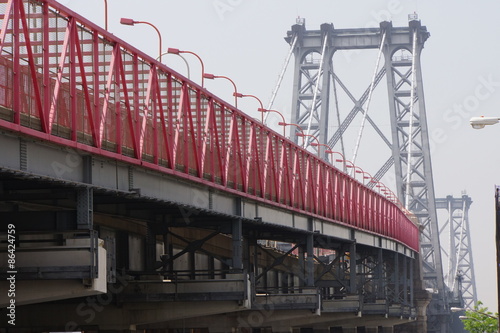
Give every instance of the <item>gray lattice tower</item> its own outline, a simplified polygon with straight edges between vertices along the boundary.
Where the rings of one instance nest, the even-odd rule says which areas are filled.
[[[447,249],[442,249],[443,255],[448,257],[448,268],[445,277],[445,281],[452,294],[454,300],[458,306],[468,308],[473,308],[477,301],[471,239],[470,234],[468,212],[472,201],[470,197],[464,194],[461,198],[455,198],[452,196],[436,199],[436,209],[446,211],[447,215],[447,221],[441,224],[440,228],[441,240],[448,232],[449,241]]]
[[[330,78],[329,74],[331,71],[330,67],[333,54],[334,48],[331,42],[334,29],[333,24],[322,24],[320,31],[306,31],[304,21],[292,27],[292,36],[288,38],[289,43],[293,44],[293,37],[298,39],[294,50],[295,68],[292,111],[292,122],[302,127],[305,133],[317,137],[320,143],[327,144],[329,110]],[[294,128],[290,132],[291,139],[297,141]],[[305,139],[309,142],[310,138]],[[324,42],[326,38],[327,43]]]
[[[322,25],[320,30],[307,31],[304,24],[298,24],[293,26],[286,39],[289,44],[294,45],[295,64],[294,85],[292,106],[292,121],[319,138],[320,142],[334,148],[342,139],[344,133],[356,116],[363,115],[371,92],[379,83],[385,75],[387,79],[392,138],[387,138],[367,113],[366,120],[380,136],[392,153],[374,176],[378,180],[394,166],[398,198],[405,203],[408,196],[407,206],[417,217],[421,226],[421,255],[423,266],[424,287],[435,291],[428,312],[429,323],[428,332],[448,332],[448,321],[449,315],[447,293],[443,276],[438,226],[430,154],[429,142],[420,61],[420,55],[429,34],[418,20],[410,20],[408,27],[392,27],[391,22],[382,22],[379,28],[357,29],[334,29],[333,25]],[[355,99],[354,95],[333,71],[332,58],[336,51],[343,50],[378,49],[385,33],[385,37],[382,49],[386,63],[375,73],[372,82],[359,99]],[[353,107],[344,119],[339,122],[337,131],[330,137],[328,131],[328,115],[337,111],[329,109],[330,86],[338,85],[353,101]],[[296,129],[292,127],[290,131],[291,138],[299,142],[295,136]]]
[[[384,49],[389,98],[389,105],[392,128],[393,154],[398,196],[406,205],[409,210],[416,215],[421,225],[421,235],[420,242],[423,270],[424,283],[427,288],[434,290],[433,301],[428,310],[429,318],[428,332],[448,332],[448,304],[447,293],[444,282],[437,217],[429,142],[422,77],[420,57],[424,44],[429,35],[425,29],[420,25],[420,21],[412,20],[409,24],[409,40],[402,43],[388,43]],[[404,55],[398,57],[397,52],[402,50]],[[417,40],[413,43],[415,35]]]

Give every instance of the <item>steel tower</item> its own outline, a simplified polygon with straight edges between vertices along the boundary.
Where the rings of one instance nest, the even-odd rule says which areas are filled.
[[[447,249],[442,248],[442,253],[448,257],[447,273],[445,275],[445,282],[450,290],[453,301],[457,303],[457,306],[467,308],[473,308],[477,301],[477,296],[475,282],[475,277],[472,252],[472,245],[471,241],[468,214],[470,206],[472,202],[471,198],[464,193],[461,198],[455,198],[451,195],[444,198],[440,198],[436,199],[436,208],[447,212],[447,219],[445,223],[440,226],[440,234],[444,237],[445,231],[448,231],[449,241]]]
[[[432,301],[428,308],[428,332],[448,332],[449,310],[446,287],[444,282],[430,152],[421,68],[420,55],[429,34],[415,15],[411,14],[408,27],[393,27],[391,22],[382,22],[379,28],[357,29],[335,29],[332,24],[322,24],[320,30],[306,30],[304,21],[298,21],[287,34],[286,40],[294,51],[295,65],[292,107],[292,122],[298,125],[305,135],[315,136],[321,145],[310,146],[311,141],[306,141],[304,145],[310,149],[320,149],[321,156],[326,159],[325,148],[344,152],[343,134],[357,115],[361,115],[373,128],[387,145],[392,153],[373,178],[378,181],[394,166],[397,196],[418,219],[421,226],[421,253],[424,288],[432,291]],[[384,65],[374,70],[372,82],[359,99],[355,98],[333,70],[333,55],[339,50],[378,49],[385,59]],[[387,81],[390,119],[392,137],[387,138],[367,113],[373,91],[385,76]],[[337,85],[352,99],[353,106],[347,116],[341,122],[337,101]],[[338,129],[332,134],[328,133],[330,112],[337,115]],[[300,130],[293,126],[290,131],[290,137],[298,142],[296,135]],[[330,96],[334,95],[335,109],[330,109]]]

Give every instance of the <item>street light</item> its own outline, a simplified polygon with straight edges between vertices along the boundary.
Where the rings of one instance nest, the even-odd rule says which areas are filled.
[[[495,221],[496,227],[495,237],[496,253],[497,279],[497,301],[498,311],[500,311],[500,200],[500,194],[499,192],[500,188],[496,185],[495,200],[495,205],[496,217]],[[488,125],[493,125],[499,122],[500,118],[496,117],[486,117],[483,116],[479,117],[471,117],[470,122],[471,126],[475,129],[481,129]],[[500,320],[498,320],[498,330],[500,333]]]
[[[202,79],[201,84],[203,88],[204,86],[204,64],[201,58],[195,53],[191,51],[181,50],[180,50],[176,48],[168,48],[167,53],[171,54],[175,54],[180,56],[181,53],[186,53],[194,55],[196,57],[197,57],[201,64]]]
[[[293,123],[279,122],[278,125],[283,126],[285,127],[290,125],[293,126],[294,126],[299,129],[302,134],[303,134],[303,130],[301,126],[297,124]],[[305,139],[302,135],[303,143],[304,146]]]
[[[158,57],[161,63],[162,55],[162,38],[161,34],[159,30],[156,26],[149,22],[143,21],[136,21],[130,18],[121,18],[119,22],[123,25],[128,25],[133,26],[136,24],[146,24],[154,28],[156,31],[158,35],[159,39],[159,55]]]
[[[363,181],[363,185],[365,185],[365,181],[364,180],[366,179],[370,179],[369,183],[372,182],[373,178],[368,172],[363,171]]]
[[[190,79],[190,69],[189,64],[186,59],[185,57],[184,57],[180,54],[175,54],[178,56],[183,60],[186,65],[187,69],[187,78]],[[167,51],[165,52],[164,52],[159,56],[155,59],[158,60],[159,60],[161,56],[169,54],[172,54]]]
[[[320,143],[313,143],[315,142],[311,143],[311,146],[318,147],[318,146],[322,146],[327,148],[327,150],[330,150],[331,149],[328,145]]]
[[[108,30],[108,7],[107,0],[104,0],[104,5],[105,11],[104,16],[105,14],[105,29]]]
[[[328,154],[338,154],[343,158],[339,161],[343,161],[345,160],[345,158],[343,154],[342,153],[330,150],[326,150],[325,153]],[[346,169],[346,165],[344,161],[343,165],[343,170],[345,173]],[[334,157],[333,162],[338,161]]]
[[[267,112],[271,113],[272,112],[276,113],[282,117],[283,122],[279,122],[281,123],[285,123],[285,119],[282,113],[276,110],[272,110],[261,108],[259,108],[258,111],[262,113],[262,118],[263,116],[263,114]],[[285,128],[283,125],[283,136],[285,136]],[[263,120],[264,122],[264,119]]]
[[[357,173],[363,174],[365,173],[361,168],[357,166],[351,161],[347,160],[345,158],[341,160],[337,159],[336,161],[341,162],[343,162],[344,164],[344,168],[352,168],[356,174]],[[337,152],[331,152],[333,153],[337,153],[343,156],[343,155]],[[346,165],[345,163],[351,163],[349,164],[351,165]],[[355,174],[353,174],[354,179],[355,178]],[[364,180],[363,183],[364,185]],[[358,169],[360,170],[357,170]],[[363,177],[364,179],[364,176]]]
[[[355,172],[356,173],[360,173],[364,172],[360,169],[362,168],[357,167],[352,161],[344,159],[336,159],[337,162],[342,162],[344,164],[344,168],[352,168]],[[358,168],[362,171],[357,171],[356,168]],[[350,165],[345,164],[347,163],[350,163]],[[353,176],[355,179],[355,174]]]
[[[473,312],[491,318],[498,320],[498,317],[491,315],[487,313],[482,312],[471,309],[468,309],[456,307],[451,307],[450,310],[452,312],[460,312],[464,311]],[[458,318],[463,319],[474,319],[465,316],[461,316]]]
[[[253,95],[239,93],[235,91],[233,94],[233,95],[235,98],[239,98],[250,97],[256,99],[260,105],[260,109],[259,107],[258,110],[259,112],[264,112],[261,110],[264,110],[263,104],[261,100],[257,97]],[[262,117],[261,122],[264,123],[263,113],[262,113]]]
[[[354,172],[353,177],[356,178],[356,173],[361,174],[362,178],[362,182],[364,186],[364,171],[358,166],[354,166],[353,168]]]
[[[487,125],[491,125],[496,124],[499,122],[500,118],[496,117],[487,117],[482,116],[478,117],[471,117],[470,122],[471,126],[475,129],[481,129],[485,127]]]
[[[233,80],[229,78],[230,77],[216,75],[208,73],[203,73],[203,77],[206,79],[211,79],[211,80],[219,78],[222,78],[227,80],[231,82],[234,88],[234,91],[233,96],[235,96],[235,106],[237,109],[237,99],[236,95],[238,92],[237,93],[237,88]]]
[[[326,148],[325,152],[325,154],[327,150],[331,150],[330,146],[318,142],[318,143],[313,142],[313,143],[309,144],[314,147],[318,147],[318,151],[318,155],[320,155],[320,150],[319,146],[320,148],[322,146]]]
[[[307,137],[311,137],[316,140],[319,145],[320,143],[316,136],[308,134],[306,134],[303,132],[295,134],[298,136],[302,136],[303,138]],[[305,148],[305,140],[303,140],[303,148]],[[319,148],[318,150],[318,157],[319,155]]]

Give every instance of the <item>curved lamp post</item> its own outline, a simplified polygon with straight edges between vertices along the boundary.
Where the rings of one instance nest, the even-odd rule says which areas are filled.
[[[287,126],[294,126],[299,129],[302,134],[304,134],[302,127],[300,125],[293,123],[279,122],[278,125],[286,127]],[[302,137],[303,141],[303,146],[305,141],[305,140],[303,136]],[[299,136],[298,134],[300,133],[297,133],[297,136]]]
[[[264,113],[272,113],[272,112],[276,113],[281,116],[281,117],[283,121],[278,123],[285,123],[285,119],[282,113],[276,110],[272,110],[261,108],[259,108],[258,111],[262,113],[262,118],[264,122],[264,116],[263,118]],[[285,136],[285,128],[283,125],[283,136]]]
[[[250,97],[256,99],[260,105],[260,108],[258,108],[258,111],[262,112],[261,110],[264,110],[262,101],[257,97],[258,96],[252,95],[239,93],[235,91],[233,94],[233,95],[235,98],[239,98]],[[262,123],[264,123],[263,120],[263,112],[262,114]]]
[[[343,163],[344,167],[344,171],[345,173],[347,168],[356,170],[357,167],[352,161],[344,159],[336,159],[337,162],[339,162]],[[348,163],[350,164],[347,164]],[[354,176],[355,178],[355,175]]]
[[[344,155],[342,153],[331,150],[326,150],[325,153],[328,154],[339,154],[341,157],[342,158],[341,161],[344,161],[345,159]],[[345,173],[346,169],[345,163],[343,163],[343,164],[343,170]],[[333,162],[338,161],[335,158],[332,160]]]
[[[237,99],[236,95],[238,94],[236,85],[235,84],[233,80],[228,77],[224,76],[216,75],[208,73],[203,73],[203,77],[206,79],[210,79],[213,80],[218,78],[222,78],[227,80],[231,82],[234,88],[234,91],[233,96],[235,96],[235,106],[237,109]]]
[[[305,138],[306,137],[310,137],[316,140],[319,145],[320,143],[317,137],[313,135],[307,134],[306,135],[303,131],[302,133],[298,133],[295,135],[300,136],[301,136]],[[305,148],[305,140],[303,140],[303,148]],[[318,157],[319,155],[319,148],[318,150]]]
[[[190,69],[189,64],[186,59],[185,57],[180,54],[175,54],[178,56],[183,60],[186,65],[187,69],[187,78],[190,79]],[[161,54],[161,56],[169,54],[173,54],[166,51]],[[160,56],[159,56],[155,59],[158,60],[160,59]]]
[[[121,18],[119,22],[123,25],[128,25],[133,26],[136,24],[145,24],[150,26],[154,28],[158,35],[159,39],[159,55],[158,57],[161,63],[162,55],[162,38],[161,34],[159,30],[156,26],[149,22],[145,21],[136,21],[130,18]]]
[[[107,0],[104,0],[104,8],[105,24],[105,29],[108,30],[108,7]]]
[[[198,58],[199,62],[200,60],[202,77],[201,83],[201,86],[204,87],[204,64],[201,58],[195,53],[191,51],[181,50],[180,50],[176,48],[168,48],[167,53],[170,54],[175,54],[181,56],[182,53],[186,53],[191,54]]]
[[[318,155],[320,155],[320,149],[319,147],[323,146],[323,147],[327,148],[325,149],[325,153],[326,155],[326,151],[331,151],[331,150],[330,146],[318,142],[318,143],[313,142],[313,143],[309,144],[314,147],[318,147],[318,151]]]

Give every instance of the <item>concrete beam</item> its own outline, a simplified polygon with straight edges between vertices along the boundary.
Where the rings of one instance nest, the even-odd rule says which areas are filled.
[[[119,306],[115,305],[111,294],[83,298],[80,303],[67,303],[63,304],[49,303],[43,306],[35,305],[27,305],[16,309],[16,327],[23,328],[54,330],[75,331],[91,327],[110,330],[126,330],[133,326],[137,326],[199,317],[245,310],[238,302],[232,301],[179,302],[147,303],[136,303]],[[0,315],[6,317],[6,309],[1,309]]]

